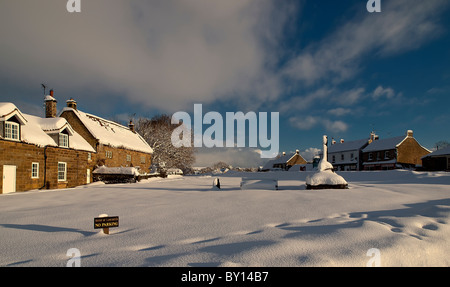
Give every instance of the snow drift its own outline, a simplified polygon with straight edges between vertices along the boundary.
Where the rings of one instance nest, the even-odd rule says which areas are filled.
[[[208,176],[178,176],[165,179],[154,178],[131,184],[104,185],[96,183],[79,188],[63,190],[35,191],[0,196],[0,266],[65,266],[69,259],[66,252],[74,247],[81,252],[81,266],[336,266],[366,266],[372,259],[368,250],[379,250],[381,266],[449,266],[450,243],[450,173],[428,173],[405,171],[367,172],[342,172],[349,184],[349,190],[306,190],[305,179],[309,172],[285,172],[253,173],[251,178],[277,178],[279,186],[278,190],[240,190],[241,178],[249,174],[230,171],[220,177],[220,193],[211,189],[213,178]],[[120,228],[110,229],[110,236],[93,229],[93,219],[103,213],[120,217]]]

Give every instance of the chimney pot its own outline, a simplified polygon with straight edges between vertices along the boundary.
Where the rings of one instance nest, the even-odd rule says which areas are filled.
[[[344,143],[344,139],[340,139],[340,142],[341,144]]]
[[[407,136],[412,137],[413,137],[413,130],[408,130],[407,132]]]
[[[129,125],[129,129],[133,132],[135,132],[134,124],[132,120],[130,120]]]
[[[77,110],[77,102],[72,98],[70,98],[70,99],[66,101],[67,107],[71,108],[75,110]]]
[[[54,94],[53,90],[54,89],[50,90],[50,95],[45,97],[44,102],[45,100],[45,117],[48,118],[56,118],[57,112],[57,102],[55,98],[54,99]]]

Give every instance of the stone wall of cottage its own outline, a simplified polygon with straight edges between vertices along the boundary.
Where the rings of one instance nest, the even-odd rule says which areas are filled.
[[[422,157],[430,153],[430,152],[423,148],[414,138],[410,137],[409,137],[403,141],[401,145],[397,148],[397,162],[400,163],[419,165],[422,165]]]
[[[138,167],[144,172],[150,172],[151,158],[151,154],[129,150],[130,149],[112,147],[98,143],[97,139],[95,139],[73,111],[65,111],[60,115],[67,120],[75,131],[83,137],[98,153],[92,153],[90,163],[89,161],[89,166],[93,171],[98,166],[104,165],[110,167],[131,167],[129,166]],[[130,162],[127,158],[127,154],[131,157]]]
[[[89,164],[88,159],[88,152],[62,148],[52,147],[48,147],[46,152],[47,156],[47,161],[46,166],[47,170],[46,179],[46,188],[51,189],[71,188],[85,184],[92,181],[92,168]],[[60,162],[66,163],[67,167],[66,180],[58,180],[58,163]],[[88,173],[90,177],[88,182],[88,178],[87,180]],[[89,173],[86,169],[90,169]]]
[[[39,176],[44,174],[44,149],[36,146],[17,142],[0,140],[0,167],[1,171],[0,182],[0,193],[3,193],[3,169],[5,165],[16,166],[16,191],[23,191],[41,188],[44,184],[42,176],[37,179],[32,179],[31,176],[32,163],[34,162],[39,163]]]
[[[59,116],[66,119],[74,130],[80,135],[81,135],[95,150],[98,142],[97,139],[93,137],[89,131],[76,115],[75,115],[73,111],[65,111]]]
[[[93,156],[94,160],[94,164],[99,166],[104,165],[110,167],[139,167],[141,171],[146,173],[150,172],[151,158],[151,154],[129,150],[128,149],[112,147],[100,144],[97,148],[97,153]]]
[[[92,168],[87,160],[88,156],[88,152],[54,147],[40,147],[33,145],[19,142],[0,140],[0,167],[1,171],[0,182],[0,193],[3,193],[3,166],[6,165],[16,166],[16,192],[38,189],[51,189],[70,188],[88,183],[88,167],[90,170],[90,177],[89,181],[92,182]],[[65,162],[67,165],[66,181],[58,181],[58,162]],[[32,178],[32,163],[39,163],[39,174],[38,178]]]

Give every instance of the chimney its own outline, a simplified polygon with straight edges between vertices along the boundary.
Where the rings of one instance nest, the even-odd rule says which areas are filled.
[[[413,137],[413,131],[412,130],[408,130],[407,132],[407,136],[409,137]]]
[[[296,153],[298,156],[299,154],[299,150],[297,148]]]
[[[379,139],[379,136],[375,134],[376,133],[372,131],[370,134],[369,144],[373,142],[374,141]]]
[[[45,117],[48,118],[56,118],[57,110],[57,102],[55,98],[54,97],[54,91],[52,90],[50,90],[50,95],[47,95],[44,100],[45,102]]]
[[[67,107],[71,108],[75,110],[77,110],[77,102],[72,98],[70,98],[70,99],[66,101]]]
[[[340,139],[340,142],[341,144],[344,143],[344,139]]]
[[[130,120],[129,127],[129,129],[133,132],[135,132],[135,128],[134,124],[132,120]]]

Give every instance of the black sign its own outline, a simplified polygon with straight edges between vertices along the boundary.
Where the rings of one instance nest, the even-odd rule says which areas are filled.
[[[94,218],[94,229],[106,228],[110,228],[119,227],[119,217],[117,216],[113,217],[106,217]]]

